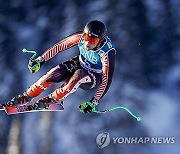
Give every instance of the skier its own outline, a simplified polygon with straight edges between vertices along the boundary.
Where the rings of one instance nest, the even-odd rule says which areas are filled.
[[[115,50],[114,46],[111,41],[107,35],[107,30],[105,25],[102,21],[94,20],[86,24],[83,31],[77,32],[65,38],[50,48],[35,60],[30,60],[28,66],[32,73],[36,72],[36,70],[32,70],[32,67],[40,63],[40,67],[46,63],[52,58],[60,52],[76,45],[78,45],[79,50],[80,54],[69,60],[60,64],[53,68],[27,89],[24,93],[19,95],[15,97],[10,101],[3,105],[4,107],[14,106],[22,104],[29,102],[34,98],[39,95],[45,90],[55,83],[64,82],[62,85],[49,95],[42,98],[35,103],[27,106],[27,111],[33,110],[44,109],[48,108],[51,103],[57,103],[67,97],[71,93],[75,92],[79,87],[85,90],[89,90],[95,88],[97,88],[96,94],[92,98],[90,101],[93,105],[89,105],[87,102],[83,103],[78,107],[81,109],[82,104],[85,108],[81,111],[85,113],[91,112],[93,108],[99,104],[99,100],[105,95],[109,88],[111,84],[114,70],[115,62]]]

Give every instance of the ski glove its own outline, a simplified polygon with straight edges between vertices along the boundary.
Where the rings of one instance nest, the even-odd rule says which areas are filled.
[[[85,113],[89,113],[93,111],[94,110],[96,110],[96,105],[98,105],[98,101],[97,100],[95,101],[89,101],[82,103],[79,107],[81,112]]]
[[[39,57],[33,60],[34,59],[30,59],[29,62],[28,67],[31,73],[35,73],[35,72],[39,71],[40,67],[45,63],[45,61],[43,57],[39,56]]]

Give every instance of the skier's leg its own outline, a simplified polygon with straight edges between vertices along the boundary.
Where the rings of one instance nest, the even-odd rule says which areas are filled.
[[[12,106],[26,103],[27,102],[31,101],[31,99],[39,95],[46,89],[52,85],[52,84],[60,82],[64,80],[68,77],[72,76],[72,75],[79,65],[78,66],[76,62],[75,64],[75,58],[78,59],[75,57],[70,60],[63,63],[53,68],[43,76],[36,82],[27,89],[24,93],[14,97],[13,99],[5,104],[3,105],[6,106]],[[73,68],[69,69],[70,66],[74,66]]]
[[[97,83],[96,80],[96,76],[95,76],[91,73],[90,72],[83,69],[78,69],[73,75],[70,79],[69,81],[68,81],[60,87],[55,90],[51,95],[56,101],[57,103],[60,100],[62,100],[68,96],[69,94],[74,92],[80,87],[83,85],[86,85],[86,89],[90,89],[94,88]]]
[[[53,68],[43,76],[36,82],[27,89],[26,92],[31,98],[33,98],[39,95],[45,90],[51,86],[51,85],[55,83],[56,82],[51,81],[53,80],[50,81],[51,77],[52,79],[53,77],[56,73],[59,68],[59,65]]]
[[[61,82],[66,79],[72,76],[75,71],[80,67],[79,60],[78,56],[75,57],[61,64],[50,70],[47,74],[42,77],[35,83],[26,90],[27,94],[32,98],[36,97],[37,96],[42,93],[42,92],[53,84],[56,83]]]
[[[3,105],[6,106],[11,106],[25,104],[27,102],[31,101],[31,99],[37,96],[41,93],[46,89],[51,86],[54,82],[53,81],[49,81],[53,75],[54,74],[55,74],[58,68],[58,66],[54,67],[56,68],[53,68],[43,76],[36,82],[27,89],[24,93],[14,97],[13,99],[5,104]]]
[[[37,96],[42,93],[42,92],[53,84],[56,83],[63,81],[71,77],[77,69],[81,68],[80,64],[79,63],[79,57],[77,56],[67,61],[62,63],[49,71],[48,73],[43,76],[35,83],[26,90],[22,95],[17,95],[21,97],[16,97],[11,100],[8,104],[8,106],[18,105],[20,100],[23,100],[21,104],[25,103],[29,101],[33,98]],[[48,97],[43,99],[43,102],[51,102],[51,104],[54,100],[48,96]],[[29,99],[24,99],[24,97],[28,98]],[[44,104],[42,105],[46,104],[47,103],[43,103]],[[39,104],[43,104],[41,103],[39,103]],[[24,95],[25,93],[25,97]]]
[[[58,88],[52,93],[47,96],[44,97],[39,100],[35,104],[28,106],[28,110],[33,110],[37,109],[48,108],[50,104],[54,103],[58,103],[61,99],[61,103],[62,105],[62,100],[68,96],[71,93],[75,92],[79,87],[83,86],[83,89],[87,89],[86,90],[94,88],[99,82],[100,77],[99,75],[95,75],[92,73],[83,69],[79,69],[75,71],[75,72],[69,80],[68,80]]]
[[[63,99],[69,95],[71,93],[72,93],[77,90],[78,87],[83,83],[90,83],[92,81],[88,74],[84,74],[86,73],[81,69],[78,69],[72,76],[72,77],[63,84],[52,93],[49,95],[44,97],[37,101],[37,103],[28,106],[27,110],[34,110],[42,108],[48,108],[50,104],[54,103],[58,103],[58,101]]]

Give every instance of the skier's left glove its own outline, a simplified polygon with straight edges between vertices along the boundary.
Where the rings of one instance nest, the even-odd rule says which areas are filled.
[[[43,57],[39,56],[39,57],[33,60],[34,59],[30,59],[29,62],[28,67],[31,73],[35,73],[35,72],[39,71],[40,67],[45,63],[45,61]]]
[[[80,111],[84,113],[89,113],[93,111],[94,110],[96,110],[96,107],[99,103],[99,101],[95,100],[90,100],[92,101],[83,102],[79,107]]]

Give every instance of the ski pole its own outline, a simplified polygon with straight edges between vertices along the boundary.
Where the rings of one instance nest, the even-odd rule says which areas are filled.
[[[134,118],[138,121],[141,121],[141,118],[138,116],[137,116],[131,111],[126,107],[122,106],[114,106],[116,107],[112,107],[104,110],[99,111],[101,110],[96,110],[96,108],[93,109],[95,110],[91,110],[95,113],[103,113],[116,110],[117,109],[122,109],[126,111]]]
[[[36,51],[34,51],[28,50],[24,48],[22,51],[25,53],[32,53],[33,54],[31,58],[29,59],[32,60],[33,60],[37,54]]]
[[[89,104],[92,108],[92,112],[97,113],[105,113],[111,111],[117,110],[118,109],[122,109],[126,111],[134,118],[138,121],[141,121],[141,118],[138,116],[137,116],[131,111],[126,107],[122,106],[116,106],[103,110],[97,110],[95,106],[90,102],[87,102],[87,104]]]

